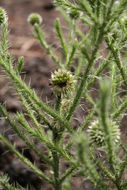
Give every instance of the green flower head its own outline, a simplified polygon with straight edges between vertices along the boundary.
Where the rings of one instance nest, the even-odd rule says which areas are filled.
[[[58,71],[55,71],[51,76],[51,80],[53,88],[54,94],[57,96],[63,96],[65,97],[71,94],[74,90],[74,86],[75,82],[74,77],[71,73],[71,72],[64,69],[58,69]]]
[[[43,21],[41,16],[37,13],[33,13],[29,15],[28,18],[28,22],[32,25],[37,24],[41,25],[42,21]]]
[[[89,136],[90,144],[97,147],[104,147],[105,145],[105,138],[103,128],[100,124],[98,120],[97,120],[93,122],[91,122],[93,123],[89,126],[88,131]],[[116,145],[119,142],[120,138],[120,130],[118,126],[117,126],[115,122],[111,122],[111,126],[110,127],[113,141]]]
[[[8,18],[7,17],[6,11],[1,7],[0,8],[0,25],[7,22]]]

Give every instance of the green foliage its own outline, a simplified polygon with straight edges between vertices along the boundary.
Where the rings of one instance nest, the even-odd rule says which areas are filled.
[[[0,8],[0,25],[1,25],[6,22],[7,22],[7,17],[6,12],[1,6]]]
[[[40,98],[36,94],[22,79],[20,75],[24,64],[24,57],[19,57],[16,69],[13,65],[12,57],[9,52],[8,47],[8,24],[6,15],[4,9],[0,8],[1,41],[0,46],[0,67],[11,80],[18,95],[21,103],[31,122],[28,122],[23,112],[19,113],[15,113],[12,119],[8,113],[5,105],[0,104],[0,113],[7,121],[17,134],[26,144],[46,165],[51,172],[47,173],[43,172],[34,164],[19,152],[14,145],[5,138],[3,134],[0,134],[0,141],[23,162],[42,179],[51,184],[54,190],[70,190],[72,177],[76,175],[82,176],[93,184],[93,188],[101,190],[102,189],[108,190],[112,189],[123,190],[127,188],[126,178],[125,174],[127,163],[127,146],[120,137],[120,133],[121,122],[125,114],[127,105],[127,97],[126,93],[127,85],[127,68],[126,61],[127,57],[126,53],[127,33],[126,13],[127,1],[125,0],[116,1],[112,0],[81,0],[77,1],[61,0],[55,0],[54,3],[65,19],[68,30],[68,36],[64,36],[60,19],[57,18],[55,24],[56,33],[62,50],[59,56],[54,48],[46,41],[45,34],[40,25],[42,21],[41,16],[35,13],[29,16],[28,21],[32,24],[35,36],[57,67],[57,68],[51,75],[51,87],[54,93],[55,104],[52,108]],[[75,129],[73,126],[75,119],[80,120],[77,116],[76,112],[76,108],[81,106],[81,100],[85,100],[88,105],[87,115],[82,117],[79,125]],[[8,183],[6,176],[1,176],[0,179],[1,186],[7,189],[17,189]],[[45,156],[35,145],[33,138],[45,145],[47,152]],[[62,171],[63,159],[69,164],[68,170]],[[93,97],[92,91],[98,90],[98,96]],[[95,89],[95,84],[99,84],[99,88]],[[75,71],[71,73],[72,65]],[[47,127],[45,131],[44,125]]]
[[[0,175],[0,189],[2,190],[4,188],[7,190],[24,190],[24,188],[18,185],[14,186],[9,183],[9,180],[7,176],[6,175],[2,175],[1,177]]]

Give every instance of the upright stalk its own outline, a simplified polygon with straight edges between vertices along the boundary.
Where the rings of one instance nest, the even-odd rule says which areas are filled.
[[[57,190],[61,190],[62,186],[61,188],[60,177],[60,169],[59,165],[60,165],[59,153],[54,150],[55,151],[52,151],[53,160],[53,164],[54,176],[54,189]],[[59,144],[59,139],[57,138],[58,134],[53,133],[53,140],[54,144],[57,144],[55,145]]]
[[[59,153],[55,150],[52,151],[53,160],[53,164],[54,180],[54,190],[61,190],[62,187],[60,181],[60,158]],[[54,121],[53,132],[53,141],[54,145],[58,146],[60,141],[59,126],[57,129],[57,123],[58,122]],[[61,96],[58,96],[56,102],[56,111],[59,111],[61,99]]]

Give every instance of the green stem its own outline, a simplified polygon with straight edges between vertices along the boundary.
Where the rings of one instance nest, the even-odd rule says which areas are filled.
[[[112,137],[110,129],[109,111],[110,94],[110,90],[109,81],[103,80],[105,81],[102,81],[100,86],[101,92],[101,99],[100,110],[100,114],[101,120],[103,127],[105,138],[107,150],[108,159],[109,159],[110,168],[114,175],[116,171],[115,170],[116,163],[115,162],[115,155],[116,157],[114,146]]]
[[[37,134],[37,130],[31,128],[28,123],[25,119],[23,115],[24,114],[17,114],[17,120],[19,123],[27,132],[28,134],[29,132],[30,136],[34,136],[35,137],[42,142],[44,142],[48,148],[52,150],[57,150],[55,151],[59,152],[59,154],[66,158],[73,166],[76,166],[76,164],[74,160],[67,154],[66,150],[57,145],[54,145],[51,141],[46,138],[45,137],[45,136],[40,135],[39,131]]]
[[[61,190],[62,186],[61,188],[60,177],[60,170],[59,166],[60,164],[59,153],[56,151],[52,151],[53,160],[54,166],[53,164],[54,178],[54,189],[57,190]],[[59,134],[54,133],[53,136],[53,140],[55,144],[58,144],[59,142],[58,138],[57,140],[57,135]]]
[[[17,76],[14,70],[8,66],[5,62],[5,60],[0,57],[0,64],[3,68],[8,74],[9,76],[12,80],[15,85],[15,87],[19,89],[19,88],[23,90],[22,91],[26,93],[34,102],[36,104],[47,113],[60,122],[63,126],[67,127],[70,132],[73,132],[73,130],[69,122],[68,122],[59,115],[59,113],[54,110],[50,107],[45,104],[42,100],[40,100],[34,91],[29,88],[21,79],[21,78],[18,77],[20,76]]]
[[[57,35],[59,38],[63,51],[65,58],[67,57],[67,51],[68,51],[66,42],[62,32],[60,20],[59,20],[57,17],[55,26],[57,34]]]
[[[22,161],[31,169],[41,178],[52,184],[52,183],[51,179],[47,176],[39,169],[33,164],[25,157],[17,151],[15,147],[2,135],[0,133],[0,140],[4,145],[8,147],[8,148],[11,152],[15,153],[16,156]]]
[[[13,185],[9,183],[9,180],[7,176],[6,175],[2,175],[1,177],[0,175],[0,188],[5,188],[3,189],[10,190],[27,190],[17,184],[15,185],[17,186],[13,186]],[[2,184],[2,187],[1,186]]]
[[[123,66],[122,62],[120,58],[120,54],[118,49],[116,47],[116,50],[111,42],[110,44],[110,41],[107,37],[106,41],[108,46],[111,51],[117,65],[117,67],[118,67],[124,82],[126,87],[127,87],[127,77],[125,72],[125,68]]]
[[[115,178],[112,174],[104,165],[98,158],[96,158],[94,154],[92,149],[90,149],[91,151],[90,150],[91,156],[93,160],[101,171],[102,172],[114,183],[115,183]]]
[[[88,125],[91,121],[96,112],[96,109],[98,108],[95,107],[91,110],[90,111],[86,118],[85,119],[85,120],[82,125],[80,129],[79,127],[79,131],[83,131]]]
[[[127,107],[127,98],[126,96],[123,100],[123,102],[121,104],[117,109],[117,110],[114,111],[113,116],[112,114],[113,119],[116,119],[120,117],[121,115],[123,118],[123,114]]]
[[[14,121],[10,118],[6,109],[0,104],[0,111],[4,118],[6,118],[6,119],[9,123],[11,126],[22,140],[27,144],[29,148],[33,149],[33,150],[37,155],[38,156],[40,157],[41,161],[43,161],[48,164],[51,165],[52,165],[51,161],[49,161],[47,157],[40,153],[40,152],[37,148],[34,143],[29,140],[31,139],[28,139],[26,134],[23,133],[25,132],[21,130],[17,124],[15,120]]]
[[[117,190],[123,190],[122,186],[121,188],[121,183],[118,183],[120,182],[116,180],[115,184],[117,188]]]
[[[57,190],[61,190],[62,187],[60,181],[60,166],[59,168],[60,162],[60,157],[59,153],[55,150],[52,151],[53,160],[53,164],[54,178],[54,189]],[[60,136],[61,136],[59,133],[58,129],[55,127],[54,127],[53,132],[53,141],[54,145],[59,145],[60,140]],[[56,111],[59,111],[61,100],[61,96],[58,96],[56,102]],[[56,122],[55,120],[54,122],[54,126],[55,126]]]
[[[54,54],[54,53],[51,48],[47,43],[45,39],[44,35],[41,30],[38,24],[35,24],[34,27],[34,29],[36,33],[37,37],[40,42],[40,43],[42,46],[43,47],[44,47],[47,53],[48,54],[49,54],[52,60],[53,60],[59,67],[61,64],[58,59]]]
[[[67,178],[69,176],[73,173],[76,168],[77,167],[72,167],[68,169],[63,175],[60,180],[61,183],[63,183]]]
[[[88,78],[90,70],[93,65],[94,61],[95,60],[97,51],[101,42],[103,37],[104,25],[105,24],[103,24],[100,30],[100,31],[96,44],[92,53],[91,59],[89,61],[86,68],[82,78],[81,82],[74,98],[72,106],[70,108],[69,112],[67,116],[67,120],[71,120],[70,119],[78,103],[81,98],[83,90],[86,84],[86,82]]]
[[[127,164],[127,155],[125,159],[121,164],[119,174],[119,179],[121,179],[124,172],[126,168]]]

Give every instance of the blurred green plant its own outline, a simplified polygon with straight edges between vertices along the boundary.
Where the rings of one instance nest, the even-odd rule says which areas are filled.
[[[127,31],[126,16],[127,0],[116,0],[81,0],[73,2],[68,0],[54,0],[55,5],[62,14],[68,28],[68,36],[65,38],[60,20],[57,17],[55,25],[56,33],[59,40],[61,48],[61,56],[57,56],[55,49],[46,41],[45,34],[41,27],[42,20],[41,16],[36,13],[31,14],[28,19],[34,30],[34,36],[41,44],[58,68],[52,73],[50,81],[52,89],[55,95],[55,108],[51,107],[40,98],[36,94],[22,79],[20,75],[24,62],[23,57],[19,57],[16,69],[13,65],[12,57],[8,50],[8,20],[4,9],[0,8],[0,21],[1,33],[0,56],[0,66],[10,78],[14,86],[24,108],[33,125],[28,122],[23,112],[16,112],[12,120],[6,109],[6,105],[0,104],[0,115],[5,118],[18,135],[26,144],[47,166],[50,172],[46,174],[17,150],[14,145],[5,138],[3,134],[0,134],[0,141],[43,180],[52,185],[54,190],[71,190],[71,180],[75,175],[82,176],[90,181],[95,189],[104,189],[108,190],[112,189],[123,190],[127,189],[127,185],[125,173],[127,164],[127,146],[120,137],[120,127],[122,119],[126,113],[127,103],[127,97],[126,93],[127,85],[127,72],[126,57]],[[75,129],[73,126],[76,108],[81,105],[81,99],[84,99],[90,105],[86,115],[84,120]],[[8,189],[18,189],[10,185],[5,175],[0,178],[1,187]],[[48,153],[45,155],[37,148],[32,138],[44,144]],[[99,84],[98,97],[93,98],[91,91],[95,88],[95,83]],[[63,159],[68,163],[68,168],[62,171]],[[72,65],[76,71],[71,73]],[[44,126],[48,126],[46,132]]]

